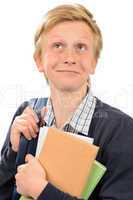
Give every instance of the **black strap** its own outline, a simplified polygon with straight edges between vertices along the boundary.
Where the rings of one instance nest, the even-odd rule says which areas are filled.
[[[20,144],[19,146],[19,150],[17,154],[16,163],[16,167],[24,163],[25,163],[25,156],[28,152],[29,153],[33,155],[35,155],[36,148],[37,144],[37,140],[38,138],[33,139],[29,141],[29,140],[26,139],[23,135],[22,133],[21,135]],[[39,111],[41,111],[41,107],[42,109],[45,105],[46,107],[47,99],[48,98],[34,98],[29,101],[29,104],[38,115]],[[14,190],[12,200],[17,200],[21,197],[20,196],[16,191],[16,188],[14,188]]]
[[[33,139],[30,141],[26,139],[23,135],[22,133],[21,136],[19,149],[16,160],[16,166],[23,164],[25,161],[25,155],[28,153],[32,153],[30,149],[32,149],[29,146],[30,142],[32,147],[33,145],[32,143],[34,142],[35,144],[35,140]],[[38,114],[42,107],[46,106],[47,100],[47,98],[33,98],[35,99],[31,99],[29,102],[29,104],[37,114]],[[33,152],[33,156],[35,153],[36,152]]]

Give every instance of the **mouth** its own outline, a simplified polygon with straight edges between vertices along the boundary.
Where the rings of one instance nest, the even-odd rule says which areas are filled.
[[[57,70],[57,72],[59,72],[63,73],[61,72],[66,73],[70,73],[79,74],[79,72],[72,70]]]

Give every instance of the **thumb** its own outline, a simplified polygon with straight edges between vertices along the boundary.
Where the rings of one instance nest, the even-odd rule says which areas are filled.
[[[41,110],[41,119],[43,120],[45,115],[47,111],[47,107],[44,106]]]
[[[35,157],[31,154],[27,154],[25,158],[25,162],[29,162],[33,160],[34,158]]]
[[[40,116],[41,114],[40,119],[39,126],[42,127],[44,126],[44,117],[47,111],[47,108],[45,106],[41,109]]]

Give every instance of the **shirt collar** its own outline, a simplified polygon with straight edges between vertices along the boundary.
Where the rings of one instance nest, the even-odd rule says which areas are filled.
[[[70,121],[70,125],[75,129],[76,129],[76,131],[81,133],[85,135],[88,135],[88,133],[91,121],[94,111],[96,103],[96,99],[93,95],[90,89],[85,97],[74,113]]]
[[[66,122],[62,128],[64,130],[66,130],[66,127],[70,126],[71,127],[67,130],[73,130],[71,131],[77,133],[79,132],[85,135],[88,135],[88,133],[91,121],[95,108],[96,102],[96,98],[94,97],[92,92],[91,89],[89,89],[86,96],[84,98],[73,114],[69,121]],[[49,127],[53,125],[55,120],[52,104],[51,100],[49,97],[46,105],[47,109],[47,112],[44,118],[44,122],[45,121],[47,126],[49,126]]]

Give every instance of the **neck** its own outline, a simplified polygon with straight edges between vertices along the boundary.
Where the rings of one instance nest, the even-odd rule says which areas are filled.
[[[72,115],[83,99],[85,97],[87,89],[87,85],[83,85],[79,90],[75,91],[60,91],[55,88],[51,87],[51,97],[54,113],[55,117],[56,125],[57,128],[61,128],[67,120],[69,120]]]

